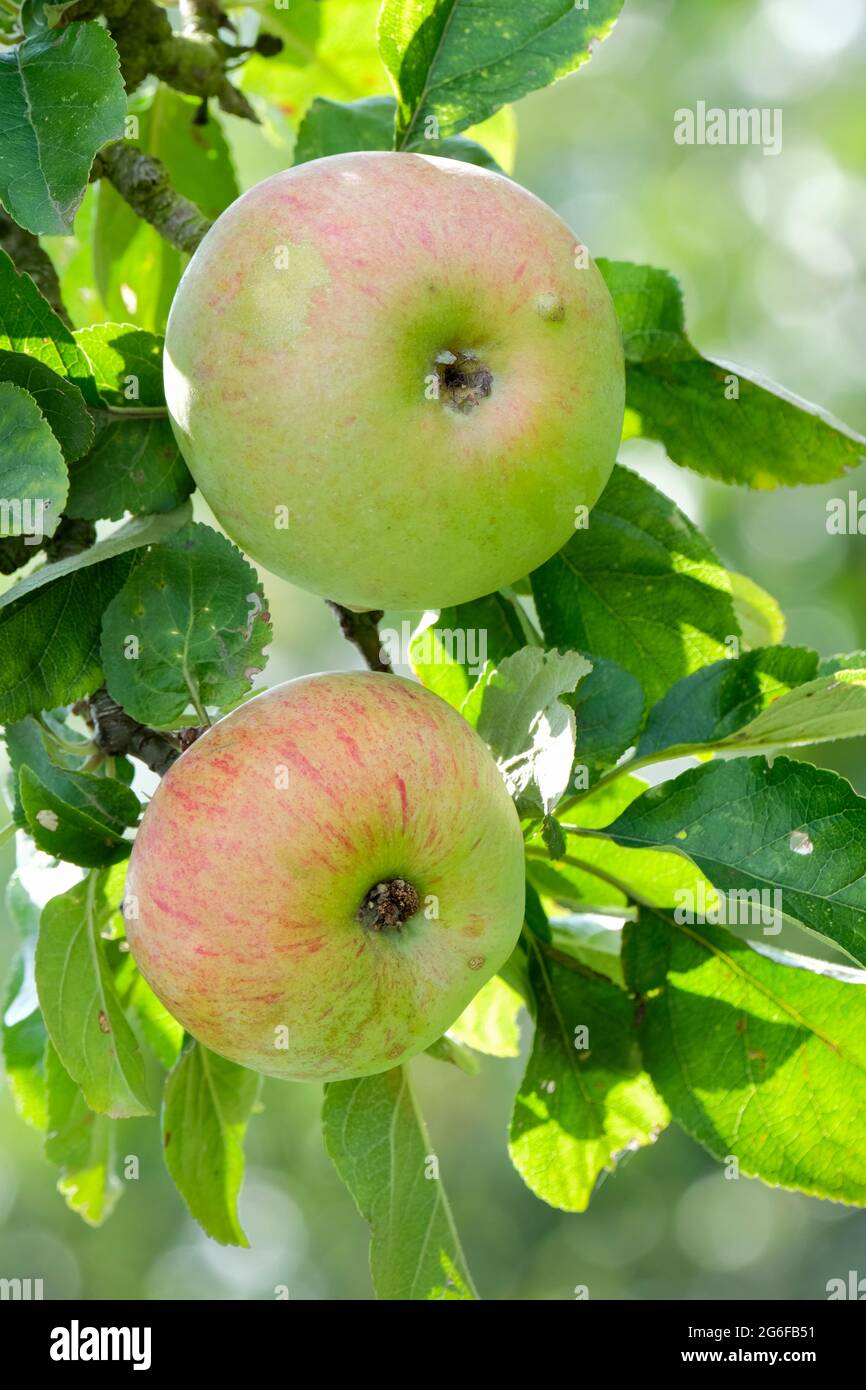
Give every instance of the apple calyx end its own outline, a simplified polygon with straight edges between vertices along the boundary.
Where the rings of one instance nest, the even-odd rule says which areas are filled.
[[[445,350],[438,353],[435,360],[435,368],[438,381],[437,397],[445,406],[462,414],[467,414],[478,406],[482,399],[492,394],[493,376],[489,367],[472,351],[457,351]]]
[[[378,882],[371,887],[365,896],[357,913],[357,920],[366,928],[373,931],[398,930],[420,909],[421,899],[415,887],[402,877]]]

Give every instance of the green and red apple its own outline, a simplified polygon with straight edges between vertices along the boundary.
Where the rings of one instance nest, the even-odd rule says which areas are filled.
[[[623,350],[615,312],[604,281],[582,245],[551,209],[507,177],[462,162],[414,154],[363,152],[315,160],[269,178],[240,197],[209,230],[182,277],[169,319],[165,355],[166,398],[178,442],[198,486],[226,531],[257,563],[307,589],[352,607],[425,609],[460,603],[509,584],[541,564],[563,545],[608,482],[620,437],[624,404]]]
[[[385,1071],[428,1047],[448,1028],[513,951],[524,911],[523,843],[517,815],[492,756],[470,725],[438,696],[398,676],[358,672],[304,677],[259,695],[210,728],[168,771],[146,811],[129,861],[124,906],[129,944],[141,972],[173,1016],[212,1051],[255,1070],[286,1079],[335,1080]]]

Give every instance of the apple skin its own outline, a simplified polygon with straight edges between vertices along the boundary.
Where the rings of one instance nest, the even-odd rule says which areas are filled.
[[[383,1072],[426,1048],[446,1030],[514,950],[524,913],[523,841],[515,809],[487,747],[467,722],[438,696],[399,676],[358,672],[309,676],[275,687],[229,714],[193,744],[169,770],[145,812],[128,867],[124,911],[130,948],[144,977],[175,1018],[208,1048],[246,1067],[284,1079],[337,1080]],[[421,908],[400,926],[375,930],[356,916],[370,888],[399,876],[417,889]],[[288,1047],[277,1047],[278,1030],[287,1030]]]
[[[248,191],[222,214],[196,251],[181,280],[169,317],[164,358],[166,399],[179,446],[201,491],[225,530],[258,564],[301,587],[354,608],[426,609],[458,604],[512,583],[545,561],[573,535],[576,506],[592,507],[608,480],[620,439],[624,407],[624,364],[620,331],[608,289],[593,262],[576,269],[577,238],[549,207],[506,177],[462,162],[414,154],[365,152],[323,158],[277,174]],[[490,376],[474,404],[438,388],[441,353],[469,354]]]

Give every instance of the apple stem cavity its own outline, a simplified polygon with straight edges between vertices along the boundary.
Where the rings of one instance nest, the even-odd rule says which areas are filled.
[[[365,928],[376,931],[399,930],[421,907],[421,899],[415,887],[402,877],[378,882],[369,889],[362,902],[357,914],[357,919]]]
[[[492,393],[493,378],[491,370],[472,352],[444,350],[437,354],[435,363],[439,386],[438,399],[448,407],[465,415],[478,406],[481,400]]]

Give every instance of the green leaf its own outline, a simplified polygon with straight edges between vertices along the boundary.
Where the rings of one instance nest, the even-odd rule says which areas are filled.
[[[43,910],[36,953],[36,977],[39,999],[48,1032],[64,1067],[82,1091],[90,1109],[117,1118],[152,1113],[147,1097],[143,1064],[137,1043],[121,1006],[106,956],[100,930],[115,907],[105,901],[105,876],[93,871],[85,881],[50,901]]]
[[[630,899],[662,906],[675,906],[680,892],[689,891],[711,904],[716,900],[711,886],[697,869],[677,853],[629,849],[609,839],[568,835],[569,852],[564,859],[551,863],[536,831],[527,843],[527,874],[537,891],[568,908],[590,913],[594,908],[625,908]],[[564,822],[588,829],[602,829],[647,789],[645,783],[634,777],[624,775],[561,809]]]
[[[171,513],[135,518],[84,552],[42,567],[0,594],[0,723],[14,723],[29,714],[71,703],[96,689],[102,680],[99,652],[102,613],[108,603],[123,586],[132,562],[132,550],[162,540],[187,522],[190,504],[185,504]]]
[[[614,661],[593,654],[591,671],[579,684],[573,695],[564,697],[563,702],[574,710],[576,721],[575,771],[585,770],[590,781],[601,772],[615,765],[621,756],[636,740],[643,716],[644,695],[638,680]]]
[[[0,509],[0,536],[28,536],[37,541],[54,533],[66,500],[69,485],[66,464],[59,444],[34,398],[24,388],[9,382],[0,382],[0,496],[4,500]]]
[[[325,97],[317,97],[309,107],[300,125],[295,149],[294,164],[298,165],[314,159],[352,151],[375,150],[389,150],[393,148],[394,124],[396,105],[394,98],[389,96],[371,96],[352,102],[335,101]]]
[[[783,913],[819,936],[833,942],[856,962],[866,965],[866,802],[837,774],[779,756],[771,766],[761,757],[712,762],[644,792],[607,829],[619,844],[630,847],[666,846],[688,856],[721,892],[738,894],[733,910],[763,923],[765,935],[777,934],[776,915]]]
[[[348,103],[318,97],[313,101],[301,123],[295,148],[294,164],[298,165],[313,159],[356,151],[393,149],[397,101],[391,96],[372,96]],[[425,147],[425,153],[460,160],[502,172],[494,157],[479,142],[456,136],[445,140],[430,141]]]
[[[264,666],[263,649],[272,637],[261,586],[253,569],[227,539],[204,524],[191,524],[146,555],[133,570],[125,586],[107,608],[103,622],[102,657],[109,692],[135,719],[156,728],[174,728],[190,723],[190,711],[200,723],[208,723],[207,708],[224,711],[239,703],[248,692],[253,678]],[[137,644],[131,657],[131,638]]]
[[[55,769],[80,770],[86,755],[94,746],[87,740],[81,739],[82,755],[78,757],[61,749],[48,735],[42,723],[33,716],[28,716],[23,720],[7,725],[4,735],[12,773],[10,784],[13,800],[13,818],[20,829],[28,829],[28,824],[19,795],[19,777],[21,769],[26,766],[36,772],[43,782],[50,787]],[[43,723],[69,741],[76,737],[68,727],[47,714],[42,717]]]
[[[63,1066],[54,1047],[49,1041],[46,1052],[45,1065],[48,1112],[45,1151],[49,1160],[63,1170],[57,1186],[68,1206],[90,1225],[99,1226],[110,1216],[123,1191],[123,1184],[116,1170],[117,1163],[116,1122],[107,1116],[95,1113],[88,1106],[80,1090]]]
[[[6,134],[0,157],[0,198],[15,221],[34,234],[68,234],[87,185],[93,158],[102,145],[123,135],[127,106],[116,46],[107,30],[95,22],[74,24],[62,30],[35,34],[0,54],[0,123]]]
[[[517,606],[500,593],[495,593],[456,607],[443,608],[432,621],[417,628],[409,644],[409,660],[412,668],[423,684],[456,708],[460,708],[489,662],[497,666],[503,658],[517,652],[528,641]],[[386,649],[388,629],[382,629]],[[399,639],[400,634],[393,630],[394,639]]]
[[[631,263],[600,260],[598,265],[610,289],[623,332],[627,369],[626,405],[640,417],[642,435],[662,441],[672,461],[719,480],[759,488],[825,482],[840,477],[862,460],[866,440],[823,410],[737,366],[703,359],[685,334],[682,294],[678,282],[669,272]]]
[[[737,658],[716,662],[700,669],[673,686],[651,710],[637,750],[639,759],[676,747],[719,743],[734,734],[740,742],[740,734],[753,718],[798,686],[814,680],[818,664],[817,654],[809,649],[774,646],[752,650]]]
[[[29,829],[38,847],[55,858],[61,858],[83,867],[94,867],[116,863],[128,856],[132,848],[132,840],[124,838],[124,830],[137,824],[141,809],[135,792],[118,780],[89,773],[65,772],[58,768],[53,769],[48,786],[29,766],[23,766],[19,778],[20,798]]]
[[[231,1063],[190,1038],[165,1085],[162,1113],[162,1125],[165,1163],[174,1183],[194,1219],[218,1243],[247,1247],[248,1243],[238,1220],[237,1203],[244,1172],[243,1140],[257,1100],[261,1079],[256,1073]]]
[[[756,717],[721,744],[721,748],[747,748],[769,751],[781,748],[816,744],[866,734],[866,669],[839,671],[799,686],[762,710]]]
[[[500,0],[495,9],[477,0],[385,0],[379,19],[379,50],[398,95],[397,149],[423,149],[430,118],[438,122],[438,136],[452,135],[486,118],[501,107],[572,72],[590,56],[590,43],[605,38],[621,10],[621,0],[593,0],[591,7],[577,8],[571,0],[536,0],[529,6],[522,0]]]
[[[732,571],[728,571],[734,607],[745,643],[750,647],[777,645],[783,641],[786,631],[786,621],[781,608],[775,599],[749,578]]]
[[[31,899],[17,875],[13,875],[6,888],[6,911],[20,933],[21,944],[13,960],[5,991],[0,1035],[6,1080],[18,1113],[24,1121],[39,1130],[45,1130],[47,1122],[44,1058],[47,1035],[37,998],[34,967],[35,948],[39,919],[39,908]]]
[[[152,1050],[165,1070],[170,1071],[177,1062],[184,1040],[184,1029],[172,1016],[151,989],[138,971],[131,954],[127,953],[115,976],[115,984],[126,1009],[138,1023],[145,1042]]]
[[[621,989],[575,965],[562,964],[535,946],[529,971],[538,1008],[533,1049],[515,1101],[508,1147],[513,1164],[531,1190],[550,1205],[568,1211],[585,1211],[601,1174],[614,1170],[623,1154],[652,1143],[668,1121],[667,1110],[643,1068],[634,1031],[632,1001]]]
[[[196,486],[178,449],[168,420],[160,418],[139,418],[130,410],[110,416],[96,415],[96,439],[88,454],[73,465],[70,471],[70,493],[65,512],[72,517],[92,520],[121,518],[126,513],[160,513],[173,510],[190,496]]]
[[[32,396],[55,436],[67,463],[73,462],[87,451],[93,439],[93,426],[82,396],[77,387],[40,361],[22,353],[0,350],[0,381],[14,383]]]
[[[107,179],[99,182],[96,215],[93,230],[93,255],[96,286],[110,316],[120,321],[131,317],[145,329],[163,331],[171,302],[187,258],[161,237],[157,231],[134,212]],[[238,195],[239,190],[223,132],[217,118],[212,114],[205,125],[195,121],[201,102],[160,83],[152,94],[134,98],[131,107],[140,122],[136,146],[165,164],[173,188],[200,208],[209,218],[216,218]]]
[[[540,807],[547,814],[553,809],[570,783],[575,747],[575,715],[560,697],[571,692],[591,669],[590,663],[573,651],[562,653],[529,646],[503,659],[485,686],[477,724],[479,734],[490,746],[513,798],[524,799]]]
[[[492,976],[448,1031],[451,1036],[477,1051],[496,1057],[517,1057],[520,1050],[520,1030],[518,1017],[524,1001],[521,995],[500,976]]]
[[[79,388],[88,404],[99,405],[99,398],[87,358],[75,340],[72,333],[58,317],[39,292],[29,275],[17,273],[6,251],[0,250],[0,349],[25,354],[44,364]]]
[[[154,407],[165,406],[162,366],[164,338],[127,323],[102,323],[75,331],[74,337],[88,358],[100,397],[105,404],[119,408]]]
[[[641,1038],[645,1064],[677,1123],[722,1161],[738,1160],[740,1172],[772,1184],[839,1201],[866,1205],[866,1150],[863,1143],[863,1116],[866,1109],[866,993],[861,986],[774,963],[720,928],[678,925],[671,919],[647,911],[638,924],[626,926],[623,956],[629,987],[645,997]]]
[[[374,1286],[379,1300],[470,1300],[476,1296],[438,1171],[438,1165],[405,1068],[400,1067],[370,1077],[326,1084],[323,1120],[325,1147],[361,1214],[371,1227],[370,1263]]]
[[[532,574],[532,587],[547,646],[586,652],[593,661],[597,655],[615,661],[639,681],[649,702],[655,702],[676,680],[727,654],[726,639],[740,632],[732,605],[729,578],[705,538],[671,501],[637,475],[617,465],[605,490],[591,514],[588,529],[577,532],[564,548]]]

